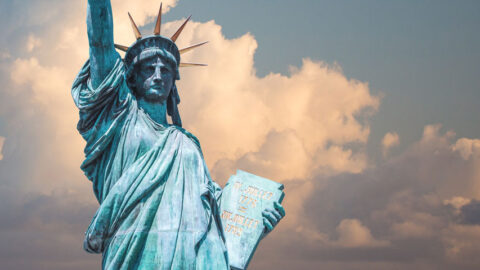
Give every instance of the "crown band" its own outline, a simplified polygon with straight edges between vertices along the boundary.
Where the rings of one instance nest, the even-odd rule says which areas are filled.
[[[156,48],[165,50],[174,56],[176,61],[177,67],[180,62],[180,54],[178,49],[174,42],[169,39],[162,36],[149,36],[136,41],[127,51],[124,60],[127,69],[129,69],[142,60],[140,56],[143,51]]]

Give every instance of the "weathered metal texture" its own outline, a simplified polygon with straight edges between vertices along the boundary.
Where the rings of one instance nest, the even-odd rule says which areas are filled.
[[[222,192],[220,211],[225,234],[230,263],[233,269],[246,269],[265,231],[263,211],[270,209],[274,209],[274,202],[281,203],[284,197],[283,185],[267,179],[239,170],[235,175],[231,176]]]
[[[176,41],[179,36],[190,19],[191,18],[191,14],[186,20],[179,28],[175,33],[170,39],[174,42],[176,42]]]
[[[154,35],[160,35],[161,31],[161,27],[162,11],[162,4],[161,4],[159,9],[159,13],[157,17],[156,24],[154,30]]]
[[[142,37],[142,35],[133,19],[130,13],[128,13],[129,18],[131,23],[132,29],[134,32],[134,34],[137,40],[141,39]]]
[[[72,95],[81,115],[77,128],[86,141],[85,159],[81,167],[88,179],[92,181],[94,192],[100,204],[99,208],[85,234],[84,248],[89,252],[104,254],[102,268],[110,270],[124,269],[230,269],[218,201],[222,189],[211,179],[197,138],[182,128],[177,105],[180,99],[175,83],[180,63],[180,52],[172,40],[162,36],[143,37],[131,18],[137,41],[130,47],[113,44],[113,24],[110,0],[88,0],[87,23],[90,52],[90,57],[74,81]],[[262,213],[264,225],[268,227],[263,233],[270,231],[284,215],[283,208],[277,207]],[[114,48],[126,51],[126,59],[122,60]],[[185,22],[172,38],[176,39],[187,22]],[[167,114],[171,116],[173,124],[167,124]],[[255,235],[248,243],[258,241],[259,237]],[[235,257],[238,252],[232,248],[229,252]],[[203,64],[184,64],[188,66],[195,66]]]
[[[179,50],[180,54],[182,54],[190,51],[207,43],[209,42],[207,41],[205,42],[204,42],[190,46],[186,48],[182,49]]]

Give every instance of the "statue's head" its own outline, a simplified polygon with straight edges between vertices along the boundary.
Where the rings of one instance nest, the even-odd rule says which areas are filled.
[[[137,98],[141,98],[152,103],[162,103],[166,101],[172,89],[175,85],[176,71],[176,62],[167,51],[156,49],[143,51],[139,56],[142,58],[133,70],[128,81],[128,83]]]
[[[173,41],[167,38],[160,36],[149,36],[151,37],[142,38],[138,40],[128,49],[124,59],[125,64],[127,68],[126,77],[127,84],[137,98],[142,98],[149,102],[156,103],[166,102],[170,95],[175,93],[175,80],[179,80],[178,64],[180,60],[180,53]]]
[[[129,13],[129,15],[137,41],[130,47],[115,44],[116,48],[125,52],[124,63],[126,67],[125,77],[127,84],[137,98],[142,98],[149,102],[156,103],[161,103],[166,102],[168,114],[172,117],[173,124],[181,127],[181,121],[177,106],[180,100],[176,86],[175,81],[180,79],[178,67],[187,66],[205,66],[204,64],[180,63],[180,54],[207,43],[206,42],[194,45],[181,50],[174,44],[190,17],[186,20],[171,38],[168,38],[160,35],[161,19],[161,11],[162,7],[161,5],[153,36],[143,37],[137,27]]]

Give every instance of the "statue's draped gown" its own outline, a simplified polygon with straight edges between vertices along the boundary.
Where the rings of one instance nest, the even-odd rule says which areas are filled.
[[[90,66],[88,61],[77,76],[72,88],[72,95],[76,104],[80,111],[79,131],[86,141],[85,153],[86,157],[81,167],[87,176],[93,183],[94,193],[101,204],[86,233],[84,247],[88,252],[103,253],[103,269],[229,269],[226,249],[218,211],[217,199],[222,190],[212,181],[204,161],[198,140],[193,135],[181,128],[172,125],[164,126],[155,122],[137,105],[137,101],[126,84],[124,77],[125,67],[119,58],[112,71],[95,90],[90,83]]]

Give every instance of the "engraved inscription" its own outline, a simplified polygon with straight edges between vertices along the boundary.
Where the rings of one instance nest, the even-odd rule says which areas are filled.
[[[224,224],[224,231],[228,233],[230,233],[237,236],[241,236],[243,232],[244,229],[256,229],[259,223],[259,221],[255,219],[250,218],[240,214],[234,214],[228,211],[224,210],[221,215],[222,220]]]
[[[221,215],[224,226],[224,232],[240,237],[245,230],[254,230],[259,226],[260,222],[259,220],[247,216],[248,210],[256,208],[260,201],[264,200],[267,201],[271,200],[274,194],[271,192],[252,185],[243,185],[243,183],[238,181],[233,183],[233,189],[240,192],[237,209],[234,213],[224,210]]]

